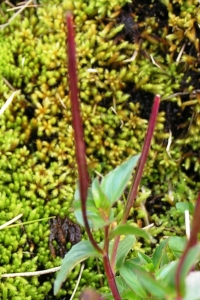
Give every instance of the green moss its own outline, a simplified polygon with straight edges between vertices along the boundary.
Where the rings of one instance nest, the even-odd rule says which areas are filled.
[[[151,195],[144,204],[149,210],[149,222],[155,222],[156,226],[152,230],[152,234],[159,240],[161,234],[184,234],[183,216],[174,207],[175,203],[185,200],[194,203],[199,187],[199,104],[198,83],[195,79],[199,71],[198,53],[199,37],[198,39],[199,7],[198,1],[162,1],[163,5],[148,1],[144,3],[121,0],[105,1],[45,1],[38,1],[40,6],[33,8],[28,7],[8,25],[1,28],[0,35],[0,106],[2,106],[13,90],[20,89],[20,94],[16,96],[8,108],[0,118],[0,192],[0,220],[2,224],[19,214],[23,214],[22,221],[36,221],[31,224],[0,230],[0,273],[7,273],[46,269],[60,264],[60,258],[53,259],[50,254],[48,238],[50,230],[48,220],[38,221],[36,220],[57,215],[74,218],[71,207],[77,175],[71,118],[67,72],[66,44],[64,14],[66,9],[72,8],[75,20],[79,84],[81,105],[87,148],[87,156],[91,177],[95,176],[95,170],[104,174],[129,156],[140,152],[147,127],[148,112],[152,102],[152,94],[161,93],[162,102],[152,146],[141,184],[151,191]],[[40,280],[36,278],[15,278],[3,279],[0,288],[1,299],[44,299],[51,290],[54,275],[50,279]],[[105,281],[101,287],[100,280],[103,270],[96,277],[95,261],[88,261],[76,297],[92,277],[93,286],[103,291],[108,287]],[[78,266],[60,293],[60,295],[71,294],[79,271]],[[4,1],[1,5],[0,23],[4,24],[14,15],[14,11],[8,11],[8,5]],[[131,211],[135,221],[144,225],[145,213],[139,205]],[[137,30],[128,30],[125,19],[134,20]],[[96,238],[101,241],[102,232],[95,232]],[[120,213],[120,201],[116,207],[116,215]],[[145,251],[149,251],[149,245],[140,245]]]

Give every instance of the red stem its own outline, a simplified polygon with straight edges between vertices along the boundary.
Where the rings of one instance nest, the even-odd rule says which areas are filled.
[[[156,95],[154,99],[154,103],[153,104],[150,118],[148,128],[145,139],[143,147],[142,152],[136,172],[132,186],[128,197],[126,206],[124,214],[122,218],[121,224],[125,224],[128,217],[131,209],[133,206],[137,193],[138,189],[142,176],[144,168],[146,162],[152,139],[156,123],[156,119],[158,114],[160,101],[160,96]],[[118,246],[119,244],[120,236],[117,236],[114,241],[113,252],[112,251],[111,262],[111,266],[114,273],[114,269],[116,258]]]
[[[81,198],[82,212],[85,228],[91,243],[96,250],[102,254],[104,267],[108,282],[115,300],[121,300],[121,299],[116,283],[114,274],[112,271],[110,264],[108,252],[109,245],[108,232],[109,227],[107,225],[105,228],[105,240],[104,249],[101,249],[96,242],[90,230],[88,221],[87,217],[86,208],[87,195],[89,184],[89,178],[86,160],[86,155],[83,130],[78,98],[78,89],[76,69],[75,43],[74,39],[73,24],[72,17],[71,13],[67,13],[66,18],[67,27],[68,31],[68,54],[69,76],[70,90],[71,94],[72,116],[72,122],[74,130],[75,144],[76,154],[76,158],[78,166],[78,170],[80,186],[80,194]]]
[[[110,264],[109,253],[109,237],[108,239],[109,231],[109,226],[106,226],[104,230],[104,241],[105,239],[104,246],[104,253],[103,257],[104,271],[105,269],[107,279],[112,293],[115,300],[121,299],[116,283],[115,279],[115,275],[112,268]]]
[[[89,239],[94,248],[99,252],[103,254],[103,250],[99,247],[94,238],[90,230],[87,215],[86,209],[87,195],[89,184],[89,177],[86,159],[86,153],[84,140],[84,136],[82,122],[80,111],[78,95],[79,95],[78,84],[76,69],[76,49],[74,37],[73,24],[72,14],[69,11],[66,15],[66,22],[68,31],[67,50],[68,59],[69,79],[70,95],[72,111],[72,123],[74,130],[75,145],[76,157],[78,167],[78,171],[80,188],[80,192],[82,211],[83,218],[85,229],[87,233]]]
[[[115,273],[115,264],[117,253],[119,243],[120,239],[120,236],[116,236],[115,240],[114,238],[113,249],[111,257],[111,267],[113,272]]]
[[[116,284],[115,277],[115,276],[111,268],[111,267],[108,255],[106,252],[103,257],[103,262],[106,275],[111,291],[115,300],[121,300],[121,298]]]
[[[154,99],[154,103],[153,104],[150,118],[148,128],[145,139],[143,147],[142,152],[136,172],[133,184],[128,197],[126,206],[124,214],[122,220],[122,224],[126,223],[126,221],[129,215],[130,211],[133,206],[137,193],[138,189],[142,176],[144,168],[148,155],[148,154],[150,147],[156,123],[156,119],[158,114],[160,101],[160,96],[156,95]]]

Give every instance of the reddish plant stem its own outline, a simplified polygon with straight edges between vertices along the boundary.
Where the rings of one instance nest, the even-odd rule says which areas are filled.
[[[105,226],[104,231],[104,241],[105,239],[103,250],[104,248],[104,253],[105,251],[108,255],[109,247],[109,237],[108,239],[109,231],[109,226]]]
[[[137,193],[138,189],[142,176],[144,168],[148,155],[148,154],[150,147],[156,123],[156,119],[158,114],[160,101],[160,96],[156,95],[154,99],[154,103],[153,104],[150,118],[148,128],[145,139],[143,147],[142,152],[136,172],[135,176],[130,192],[128,196],[127,202],[124,214],[122,220],[122,224],[126,223],[126,221],[129,215],[130,211],[133,206]]]
[[[142,152],[136,172],[132,186],[128,197],[126,206],[123,217],[122,218],[121,224],[125,224],[128,217],[131,209],[133,206],[137,193],[138,189],[142,176],[144,168],[148,155],[156,123],[156,119],[158,114],[160,101],[160,96],[156,95],[154,99],[154,103],[153,104],[150,118],[148,128],[145,139],[143,147]],[[111,267],[114,273],[114,268],[116,259],[117,251],[120,239],[120,236],[117,236],[114,241],[113,252],[112,251],[111,262]]]
[[[113,247],[113,249],[111,257],[111,267],[113,272],[115,273],[115,264],[117,253],[119,243],[120,239],[120,236],[116,236],[114,240]]]
[[[99,247],[94,238],[90,230],[87,215],[86,209],[87,195],[89,184],[89,177],[86,159],[86,152],[84,140],[84,136],[81,116],[80,112],[79,101],[78,97],[79,97],[78,83],[76,69],[76,49],[74,37],[73,22],[72,15],[69,11],[66,15],[66,23],[68,32],[67,47],[69,77],[70,97],[71,101],[72,113],[72,123],[74,131],[75,145],[76,157],[78,168],[80,191],[81,202],[83,219],[86,232],[91,243],[95,249],[99,252],[103,254],[103,250]]]
[[[90,230],[87,217],[86,208],[87,195],[89,184],[89,178],[86,160],[86,155],[82,122],[79,105],[78,96],[78,89],[76,69],[76,64],[75,45],[73,29],[73,24],[72,17],[71,13],[67,13],[66,17],[66,21],[68,32],[68,51],[69,79],[71,96],[72,114],[72,122],[74,130],[75,144],[76,154],[76,158],[78,166],[78,170],[80,186],[80,191],[82,210],[83,217],[85,228],[91,243],[96,250],[102,254],[104,267],[108,282],[115,300],[121,300],[121,299],[116,283],[114,274],[111,269],[110,264],[108,252],[109,246],[108,232],[109,228],[107,225],[105,228],[105,240],[104,249],[101,249],[96,242]]]
[[[111,268],[109,257],[107,253],[106,252],[103,256],[103,260],[104,268],[109,285],[112,293],[115,300],[121,300],[121,298],[116,284],[115,277],[115,276]]]
[[[185,249],[181,257],[176,271],[175,278],[175,279],[177,294],[176,300],[181,300],[183,295],[182,296],[181,289],[181,274],[183,265],[186,257],[190,249],[196,245],[197,243],[197,239],[198,233],[200,230],[200,224],[199,219],[200,221],[200,194],[199,192],[196,204],[194,213],[193,220],[192,228],[189,240],[188,241]]]
[[[104,246],[103,250],[104,248],[103,262],[106,275],[111,291],[115,300],[121,299],[116,283],[115,279],[115,275],[112,268],[111,268],[109,256],[109,237],[108,239],[109,231],[109,226],[106,226],[104,229],[104,241],[105,239]]]

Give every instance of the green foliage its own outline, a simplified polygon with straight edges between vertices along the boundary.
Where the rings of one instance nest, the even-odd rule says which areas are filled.
[[[143,230],[141,229],[128,224],[124,225],[119,225],[111,232],[110,237],[110,238],[114,238],[115,236],[122,235],[126,235],[133,234],[140,237],[147,238],[148,240],[149,236],[148,233],[147,233]]]
[[[69,274],[73,269],[75,266],[88,258],[93,256],[97,257],[99,256],[97,251],[95,251],[89,241],[81,241],[81,242],[73,246],[70,251],[66,254],[64,260],[63,260],[61,269],[54,284],[54,293],[57,294],[61,286],[61,285],[66,279]]]
[[[80,183],[80,191],[78,191],[75,200],[80,202],[77,208],[82,212],[82,220],[91,245],[100,255],[111,292],[115,300],[123,299],[119,292],[115,278],[115,270],[116,258],[121,234],[129,234],[134,233],[141,236],[145,236],[142,230],[136,230],[131,226],[126,224],[129,215],[137,194],[137,190],[139,186],[150,146],[154,130],[159,107],[160,99],[159,95],[155,96],[147,132],[137,170],[123,212],[122,217],[117,227],[113,219],[110,219],[113,204],[120,198],[126,186],[130,176],[126,176],[126,169],[123,164],[119,166],[117,170],[111,171],[107,176],[103,178],[101,184],[95,178],[89,190],[87,164],[85,158],[86,154],[82,124],[78,96],[79,96],[78,83],[76,75],[76,56],[72,13],[67,13],[66,17],[68,45],[67,46],[69,73],[69,78],[71,94],[72,118],[74,133],[76,155],[76,159],[78,166],[78,172]],[[185,281],[186,276],[196,260],[195,256],[191,257],[191,251],[195,251],[193,246],[197,244],[197,234],[200,227],[197,220],[200,215],[200,193],[199,195],[195,209],[193,226],[191,236],[177,266],[175,273],[175,286],[167,286],[163,283],[159,282],[148,273],[145,268],[153,267],[153,263],[145,256],[140,255],[139,258],[143,266],[136,264],[130,260],[122,259],[123,264],[118,271],[131,290],[141,297],[146,297],[145,291],[157,298],[174,297],[175,293],[177,299],[181,299],[184,293]],[[104,227],[103,245],[98,245],[90,228],[97,229]],[[109,243],[110,231],[115,227],[117,228],[111,233],[115,236],[111,254],[109,250]],[[174,239],[169,242],[169,247],[175,257],[180,247],[174,246]],[[79,261],[76,255],[75,246],[71,251],[74,263]],[[60,286],[65,275],[59,277],[58,274],[57,281],[58,286]],[[70,262],[67,260],[66,269],[66,275],[70,267]],[[162,254],[163,250],[160,246],[160,248],[157,254]],[[89,218],[93,218],[92,223],[92,227],[89,222]],[[88,208],[87,204],[88,196],[90,205]],[[177,241],[182,243],[181,238]],[[95,296],[100,299],[100,295]],[[128,247],[125,252],[128,253]],[[153,261],[159,261],[158,258]],[[130,173],[131,167],[127,175]],[[105,223],[103,227],[103,220]]]
[[[111,224],[114,220],[114,210],[112,207],[118,199],[119,200],[127,184],[130,179],[133,168],[135,167],[138,161],[140,156],[138,155],[131,158],[123,163],[118,167],[110,172],[99,182],[98,178],[94,179],[91,185],[91,189],[88,190],[87,204],[87,212],[88,218],[91,228],[96,229],[100,228],[105,226],[105,224]],[[84,223],[82,217],[81,204],[79,188],[77,187],[75,194],[74,209],[75,207],[75,214],[77,221],[84,227]],[[111,191],[115,191],[112,195]]]
[[[127,236],[119,242],[119,246],[117,251],[116,260],[116,264],[115,268],[117,272],[123,265],[126,257],[132,248],[133,249],[134,249],[134,245],[136,241],[136,239],[134,235],[129,235]]]
[[[128,260],[120,270],[120,274],[125,281],[129,287],[129,289],[132,289],[135,294],[139,296],[139,297],[145,299],[143,298],[147,297],[147,293],[146,292],[142,286],[137,276],[133,270],[133,266]]]
[[[108,173],[102,180],[100,184],[95,178],[91,185],[93,187],[89,190],[87,203],[88,219],[93,221],[92,224],[95,229],[99,228],[99,223],[101,223],[100,227],[104,227],[115,221],[109,219],[109,215],[105,215],[112,210],[113,203],[119,199],[129,181],[133,169],[138,161],[140,156],[135,156]],[[61,285],[73,267],[81,261],[93,255],[99,256],[92,246],[89,242],[82,242],[72,247],[72,248],[65,257],[64,261],[63,261],[61,270],[58,275],[54,287],[54,292],[57,293]],[[140,229],[127,224],[128,225],[120,225],[110,232],[109,238],[112,239],[116,236],[123,235],[127,236],[119,243],[119,247],[117,251],[116,262],[116,269],[118,269],[122,266],[126,256],[133,247],[135,241],[135,237],[130,235],[130,234],[148,238],[148,234],[144,231]],[[77,189],[75,193],[75,214],[78,222],[84,224],[83,220],[79,220],[81,216],[80,212],[80,205],[76,206],[77,202],[80,202],[79,190]],[[108,187],[115,191],[114,196],[108,191]],[[104,195],[107,194],[108,198]],[[110,222],[105,222],[109,220]]]
[[[10,273],[32,269],[46,269],[60,264],[61,258],[52,259],[49,249],[49,229],[48,218],[57,215],[74,217],[71,208],[77,175],[75,160],[67,78],[64,25],[63,16],[66,9],[73,9],[76,26],[76,36],[81,106],[86,135],[87,155],[91,176],[94,177],[94,170],[104,174],[118,165],[128,157],[140,152],[147,124],[146,117],[140,113],[147,109],[150,96],[143,91],[160,92],[168,109],[160,112],[150,155],[144,174],[142,183],[152,194],[146,201],[152,203],[148,220],[156,226],[150,230],[152,235],[159,240],[164,235],[183,235],[184,229],[182,211],[189,205],[190,213],[199,187],[197,180],[199,173],[199,96],[197,90],[198,81],[192,80],[198,76],[198,44],[199,4],[197,0],[185,1],[162,1],[165,6],[157,9],[156,5],[160,5],[160,1],[148,1],[144,6],[134,0],[134,5],[129,1],[83,1],[39,0],[36,7],[27,7],[6,26],[5,25],[18,9],[12,10],[8,1],[1,1],[0,27],[0,104],[1,108],[14,90],[21,90],[0,119],[0,151],[1,155],[0,166],[0,215],[1,225],[17,215],[23,212],[22,222],[34,221],[30,223],[0,231],[1,254],[0,261],[2,273]],[[4,279],[1,288],[1,297],[12,299],[44,299],[51,289],[52,281],[48,279],[42,284],[37,285],[28,278]],[[121,18],[122,6],[129,4],[143,42],[140,50],[134,36],[124,36],[124,25],[117,21]],[[117,201],[113,208],[114,213],[108,224],[119,219],[122,212],[122,201]],[[143,209],[139,205],[131,210],[136,222],[144,222]],[[134,245],[140,252],[141,246],[147,255],[150,250],[149,243],[141,241]],[[169,121],[174,117],[178,120],[186,111],[191,113],[185,117],[181,124]],[[166,151],[166,141],[172,128],[172,140],[170,151]],[[73,280],[69,279],[65,288],[72,293]],[[163,209],[157,210],[158,202],[153,200],[159,198]],[[136,50],[138,56],[132,61],[125,61],[130,59]],[[166,259],[163,251],[162,266],[173,253]],[[103,234],[98,232],[94,232],[100,241]],[[180,207],[187,199],[191,204]],[[94,279],[95,284],[99,287],[98,280]],[[184,45],[182,56],[178,57]],[[163,16],[166,10],[167,21]],[[94,209],[94,202],[89,210]],[[181,92],[188,93],[182,97]],[[96,216],[102,220],[101,215]],[[42,221],[36,220],[46,218]],[[176,104],[175,108],[170,110]]]
[[[137,163],[140,157],[140,155],[136,155],[122,164],[111,172],[110,172],[104,177],[103,178],[101,184],[102,189],[106,196],[107,196],[110,203],[112,205],[120,198],[127,184],[130,179],[133,168],[135,168]]]
[[[182,212],[182,213],[186,212],[184,211],[187,210],[191,213],[189,214],[193,214],[194,212],[194,205],[192,203],[188,202],[180,202],[176,203],[176,206],[177,210]]]
[[[171,237],[161,242],[154,251],[152,256],[148,256],[142,253],[137,253],[137,258],[127,260],[127,256],[130,251],[134,249],[137,236],[149,239],[149,235],[143,230],[128,224],[125,225],[119,225],[110,231],[109,237],[111,241],[109,253],[111,258],[114,246],[115,247],[113,239],[117,236],[123,235],[124,237],[119,243],[115,264],[116,282],[122,299],[151,299],[148,297],[152,296],[156,299],[174,299],[176,292],[176,285],[174,281],[177,265],[176,259],[182,255],[186,243],[186,239],[182,237]],[[95,250],[89,241],[83,241],[73,247],[64,258],[61,270],[58,275],[54,285],[54,292],[57,293],[62,283],[67,277],[72,269],[77,264],[91,256],[97,257],[102,261],[102,256]],[[110,187],[112,187],[111,177],[115,182],[115,176],[116,172],[122,177],[127,171],[122,164],[105,176],[100,183],[95,178],[92,183],[88,195],[88,202],[89,204],[87,208],[88,218],[93,220],[93,228],[96,228],[94,224],[99,224],[98,218],[93,218],[93,211],[91,215],[90,196],[93,197],[93,205],[97,212],[105,207],[105,215],[107,210],[106,207],[112,208],[112,202],[108,205],[109,201],[105,196],[103,189],[99,192],[103,181],[106,187],[106,180],[110,181]],[[199,244],[188,252],[183,264],[181,276],[181,283],[182,287],[187,286],[186,295],[188,292],[189,286],[186,285],[186,277],[191,268],[196,262],[199,256],[200,251]],[[75,205],[75,214],[79,223],[81,214],[76,214],[77,206]],[[75,204],[79,197],[79,192],[77,188],[75,195]],[[113,299],[111,295],[106,294],[106,299]],[[111,222],[104,223],[104,227],[110,225],[114,220]],[[116,192],[116,200],[120,197]],[[105,241],[100,244],[101,248],[106,240],[104,236]],[[120,187],[117,192],[121,195]],[[80,224],[85,224],[82,220]],[[131,173],[131,167],[128,172]],[[80,213],[80,207],[78,207],[79,213]],[[95,196],[97,201],[94,201]],[[190,298],[194,300],[195,298]],[[103,219],[102,224],[103,227]]]
[[[170,249],[174,255],[175,257],[179,258],[181,255],[185,247],[186,243],[186,238],[180,237],[171,237],[168,244]]]

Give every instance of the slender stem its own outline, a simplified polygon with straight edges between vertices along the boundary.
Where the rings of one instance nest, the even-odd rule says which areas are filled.
[[[119,243],[120,239],[120,236],[116,236],[114,240],[113,249],[111,257],[111,267],[113,272],[115,273],[115,264],[117,253]]]
[[[140,182],[141,180],[144,168],[147,158],[150,147],[151,142],[155,127],[156,123],[156,120],[158,113],[160,101],[160,96],[156,95],[154,99],[154,103],[153,104],[150,118],[148,128],[145,139],[143,147],[141,156],[136,172],[132,186],[128,197],[126,206],[123,217],[122,218],[121,224],[125,224],[135,200]],[[111,267],[114,273],[114,268],[116,259],[117,251],[120,239],[120,236],[117,236],[114,241],[113,251],[111,257]]]
[[[155,127],[156,123],[156,120],[159,108],[160,100],[160,96],[156,95],[154,99],[154,101],[147,131],[144,143],[141,156],[139,162],[136,172],[133,184],[132,185],[130,192],[128,196],[127,202],[124,214],[122,220],[122,224],[126,223],[126,221],[130,212],[130,211],[133,206],[137,193],[138,189],[142,176],[144,168],[147,158],[150,147],[151,142]]]
[[[83,129],[78,97],[79,97],[78,83],[76,69],[76,49],[74,37],[72,14],[69,11],[66,15],[66,22],[68,31],[67,48],[68,61],[69,77],[70,95],[72,111],[72,122],[74,130],[75,145],[76,157],[78,167],[78,171],[80,188],[80,192],[82,211],[83,218],[85,229],[87,233],[89,239],[94,248],[99,252],[103,254],[103,250],[99,247],[94,238],[90,230],[87,215],[86,208],[87,196],[89,184],[89,177],[86,159],[86,154]]]
[[[68,53],[69,75],[69,79],[71,96],[72,114],[72,121],[74,130],[75,144],[76,154],[76,158],[78,166],[78,170],[80,186],[80,194],[81,198],[82,212],[85,228],[88,235],[90,241],[94,248],[103,255],[103,260],[105,272],[108,280],[109,285],[115,300],[121,300],[121,299],[116,283],[114,274],[112,271],[110,264],[108,252],[109,246],[108,232],[109,228],[107,225],[105,228],[105,240],[104,249],[101,249],[96,242],[90,230],[88,221],[87,216],[86,207],[87,195],[89,184],[89,178],[86,160],[86,154],[85,147],[83,130],[78,99],[78,90],[76,68],[75,45],[74,38],[72,16],[70,13],[67,13],[66,20],[68,32]]]
[[[111,268],[111,267],[108,254],[106,252],[103,257],[103,260],[104,268],[109,285],[114,298],[114,300],[121,300],[121,299],[116,283],[115,276]]]
[[[105,240],[103,249],[104,251],[103,259],[104,267],[106,274],[107,279],[111,290],[114,298],[116,300],[121,299],[118,289],[116,284],[115,275],[112,268],[111,268],[109,256],[109,237],[108,239],[109,231],[109,226],[105,226],[104,231],[104,240]]]
[[[105,240],[104,244],[104,248],[103,246],[104,252],[108,253],[109,247],[109,240],[108,236],[109,232],[109,226],[108,225],[104,227],[104,242]]]

